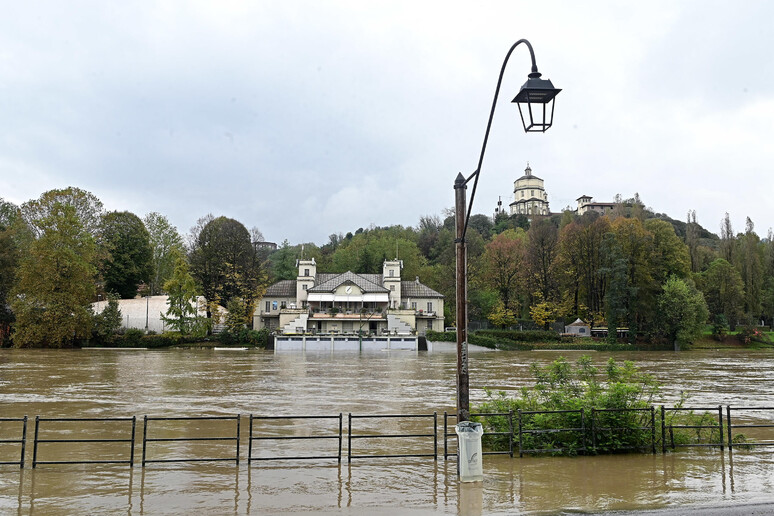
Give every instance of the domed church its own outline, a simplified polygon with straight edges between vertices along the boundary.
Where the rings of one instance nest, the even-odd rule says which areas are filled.
[[[544,180],[532,174],[532,170],[528,162],[524,175],[517,179],[514,183],[514,200],[510,205],[510,215],[523,214],[528,216],[537,215],[550,215],[548,198],[544,186]]]

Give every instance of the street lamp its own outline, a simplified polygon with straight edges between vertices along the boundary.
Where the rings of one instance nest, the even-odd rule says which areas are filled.
[[[467,327],[467,287],[466,274],[467,268],[465,238],[477,185],[502,80],[507,62],[515,48],[523,42],[530,52],[532,66],[526,82],[512,101],[517,104],[525,132],[545,132],[553,123],[555,97],[562,90],[554,88],[550,80],[542,79],[537,67],[532,46],[526,39],[521,39],[512,45],[504,60],[497,83],[477,168],[467,179],[459,173],[454,184],[455,195],[456,253],[457,382],[457,414],[458,422],[469,420],[470,415],[469,398],[469,381]],[[467,183],[474,179],[470,200],[466,211],[466,195]]]

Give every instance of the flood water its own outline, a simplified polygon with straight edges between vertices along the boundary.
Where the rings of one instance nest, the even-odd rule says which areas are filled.
[[[0,350],[0,418],[30,417],[26,466],[0,465],[0,514],[267,514],[290,513],[345,514],[487,514],[595,512],[695,505],[726,505],[774,501],[774,449],[762,447],[749,450],[690,449],[676,453],[564,458],[485,456],[483,484],[459,485],[454,460],[425,458],[357,459],[347,464],[345,435],[342,464],[330,459],[246,463],[248,415],[343,415],[344,434],[348,415],[439,413],[439,435],[444,411],[455,412],[455,354],[446,352],[284,353],[257,351],[177,350],[148,351],[130,350]],[[774,353],[762,351],[674,352],[590,353],[600,366],[610,357],[633,360],[665,385],[658,403],[672,404],[684,393],[690,406],[743,406],[774,407]],[[126,464],[44,465],[31,469],[34,417],[49,418],[138,417],[134,468]],[[142,417],[227,416],[241,414],[240,462],[150,463],[141,468]],[[583,352],[489,352],[470,354],[472,404],[483,401],[485,388],[510,391],[531,383],[529,364],[547,363],[561,355],[575,360]],[[147,458],[229,456],[234,454],[234,441],[155,443]],[[174,422],[154,422],[147,434],[160,438],[200,435],[195,432],[234,432],[234,419],[181,426]],[[295,441],[254,441],[254,456],[287,455],[316,446],[322,454],[336,454],[337,439],[311,444],[303,439]],[[338,420],[295,422],[255,422],[255,429],[301,437],[337,431]],[[93,443],[41,444],[38,460],[61,460],[81,454],[94,458]],[[353,454],[408,453],[398,439],[371,442],[353,440]],[[430,419],[408,424],[381,420],[380,432],[415,432]],[[19,454],[16,445],[0,444],[0,461]],[[374,421],[354,420],[359,432],[376,430]],[[124,456],[125,444],[108,443],[107,447]],[[432,439],[420,439],[419,449],[432,451]],[[1,426],[0,439],[8,439],[9,427]],[[55,428],[40,438],[60,435]]]

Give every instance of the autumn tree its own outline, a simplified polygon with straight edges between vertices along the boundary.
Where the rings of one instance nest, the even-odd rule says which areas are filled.
[[[526,256],[526,234],[521,230],[507,230],[498,235],[486,246],[482,261],[483,269],[483,276],[489,286],[498,292],[501,301],[505,310],[516,310],[518,306],[518,294],[523,291]]]
[[[9,337],[13,314],[9,307],[10,297],[10,292],[14,284],[16,268],[20,257],[20,247],[16,236],[19,229],[17,224],[19,220],[17,207],[11,203],[7,202],[0,198],[0,346]]]
[[[94,298],[96,269],[93,264],[96,253],[94,238],[79,216],[77,207],[64,202],[51,202],[44,210],[28,212],[36,214],[36,218],[27,219],[33,226],[38,237],[31,243],[20,261],[17,282],[11,293],[11,305],[16,317],[13,336],[14,345],[18,347],[46,346],[55,347],[72,346],[77,340],[88,338],[91,332],[92,317],[89,302]]]
[[[37,199],[26,202],[21,207],[22,216],[35,235],[39,237],[42,232],[40,222],[47,219],[50,215],[61,214],[61,206],[71,206],[74,210],[74,215],[78,220],[83,229],[91,235],[94,240],[98,239],[104,209],[101,201],[90,192],[74,187],[50,190],[44,193]]]
[[[558,248],[558,229],[548,218],[534,221],[527,233],[528,238],[527,253],[527,261],[529,273],[529,287],[532,293],[538,292],[542,302],[552,302],[558,297],[558,287],[554,272],[555,268],[554,264]]]
[[[743,312],[744,294],[743,282],[740,274],[731,264],[724,259],[720,258],[712,262],[707,270],[695,276],[697,284],[704,296],[710,313],[713,318],[718,315],[724,316],[733,330],[739,322]]]
[[[150,243],[150,236],[141,219],[131,212],[108,212],[102,219],[102,245],[106,251],[100,266],[105,283],[104,287],[107,292],[114,292],[124,299],[134,298],[137,294],[139,284],[150,280],[153,269],[153,250]]]

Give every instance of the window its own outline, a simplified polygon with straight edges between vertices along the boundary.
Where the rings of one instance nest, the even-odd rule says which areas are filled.
[[[307,284],[303,284],[302,286],[303,290],[305,290],[306,291],[308,287],[308,285]]]
[[[521,197],[524,198],[524,192],[522,189],[521,193]]]
[[[394,270],[392,269],[389,270],[389,275],[390,277],[394,277]]]
[[[276,301],[272,301],[272,310],[277,310],[278,308],[278,302]]]
[[[268,312],[271,310],[271,303],[270,301],[266,301],[265,304],[265,311]]]
[[[305,270],[304,268],[304,276],[308,277],[309,275],[310,277],[310,269],[306,268]]]
[[[427,310],[428,312],[432,312],[433,310],[433,306],[432,302],[428,302],[427,305]]]
[[[417,308],[417,303],[415,302],[411,302],[411,309],[416,310]]]
[[[531,194],[530,192],[531,197],[534,197],[534,190],[531,190]]]
[[[582,327],[578,329],[580,334],[584,334],[586,333],[586,329]]]
[[[282,310],[286,308],[286,302],[284,301],[282,301],[280,306]]]
[[[395,285],[390,285],[390,290],[393,291],[395,290]]]

